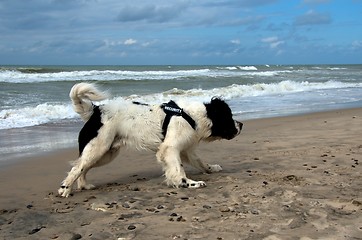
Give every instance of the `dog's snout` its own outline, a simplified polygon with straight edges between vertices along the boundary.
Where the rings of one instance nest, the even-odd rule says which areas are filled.
[[[236,125],[235,123],[236,126],[239,130],[240,132],[242,129],[243,125],[244,124],[238,121],[235,121]]]
[[[237,131],[236,135],[239,135],[241,132],[243,125],[244,124],[238,121],[235,121],[235,127]]]
[[[243,123],[239,122],[237,122],[241,131],[242,128],[243,126]]]

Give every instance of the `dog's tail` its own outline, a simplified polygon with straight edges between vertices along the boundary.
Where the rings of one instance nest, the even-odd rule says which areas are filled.
[[[80,115],[84,122],[88,121],[91,116],[93,112],[93,106],[92,101],[100,101],[105,99],[108,98],[108,93],[98,90],[95,84],[89,83],[78,83],[73,86],[71,90],[69,95],[72,101],[73,107],[76,113]]]

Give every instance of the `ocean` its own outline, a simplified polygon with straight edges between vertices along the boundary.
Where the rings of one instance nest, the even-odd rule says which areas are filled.
[[[73,111],[69,97],[69,91],[74,84],[84,81],[97,83],[101,89],[108,90],[115,99],[119,98],[154,104],[185,98],[192,100],[207,102],[214,96],[220,96],[228,102],[236,119],[242,120],[291,115],[345,108],[362,107],[362,65],[292,65],[218,66],[211,66],[0,66],[0,166],[25,156],[72,147],[77,145],[77,134],[82,125],[79,116]]]

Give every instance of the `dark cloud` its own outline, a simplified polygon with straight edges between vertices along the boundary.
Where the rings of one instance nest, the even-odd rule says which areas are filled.
[[[7,1],[9,0],[0,2],[0,22],[2,30],[27,30],[25,31],[37,29],[44,30],[50,29],[53,30],[59,30],[75,17],[74,10],[79,9],[85,4],[78,0],[71,1],[67,0],[61,1],[57,0],[49,1],[42,1],[38,0],[30,1]]]
[[[280,23],[275,23],[271,22],[273,23],[269,23],[266,28],[267,31],[276,32],[281,31],[285,31],[290,29],[290,24],[288,24],[284,22],[279,24]]]
[[[266,17],[262,15],[259,15],[255,16],[246,16],[242,18],[235,18],[227,20],[223,22],[221,22],[222,24],[220,25],[229,26],[238,26],[249,25],[253,25],[255,28],[255,25],[261,23]]]
[[[205,4],[205,6],[214,6],[241,7],[247,7],[249,8],[262,6],[272,4],[277,2],[279,0],[221,0],[219,1],[210,1],[210,2]]]
[[[186,5],[182,4],[174,4],[161,6],[149,3],[144,5],[128,5],[122,8],[119,12],[117,19],[118,21],[125,22],[147,21],[154,22],[165,22],[175,18],[180,15],[184,8],[185,10]]]
[[[321,4],[328,3],[332,0],[303,0],[303,3],[306,4]]]
[[[298,51],[299,46],[312,44],[311,49],[341,41],[334,36],[344,36],[344,42],[352,43],[355,49],[360,49],[361,41],[359,27],[359,5],[362,0],[354,0],[343,2],[328,0],[309,0],[289,1],[267,0],[215,0],[211,1],[177,0],[156,0],[150,1],[136,0],[0,0],[0,63],[9,63],[9,59],[29,59],[30,64],[34,58],[49,64],[48,59],[52,58],[52,63],[72,64],[77,59],[90,63],[128,63],[133,59],[135,63],[142,64],[146,58],[151,63],[158,59],[166,63],[172,59],[177,59],[178,63],[189,63],[190,59],[204,63],[221,62],[223,58],[247,59],[254,56],[263,60],[267,54],[272,55],[282,51]],[[337,11],[341,5],[349,9],[345,11]],[[316,9],[315,11],[299,12],[309,8]],[[310,27],[323,24],[323,28]]]
[[[260,14],[246,13],[242,14],[243,8],[245,6],[259,6],[276,2],[272,0],[263,0],[251,1],[247,1],[213,1],[209,2],[189,1],[173,1],[172,4],[161,4],[165,1],[142,4],[127,4],[120,9],[117,17],[117,21],[125,23],[144,23],[148,24],[147,27],[152,27],[152,23],[164,23],[163,27],[212,27],[241,26],[254,25],[262,22],[266,17]]]
[[[294,25],[298,26],[309,25],[315,25],[330,24],[332,21],[330,14],[326,13],[320,13],[313,11],[315,10],[311,10],[302,15],[297,17],[294,22]]]

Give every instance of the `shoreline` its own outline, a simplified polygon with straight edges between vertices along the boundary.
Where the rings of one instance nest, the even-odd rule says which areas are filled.
[[[0,141],[0,149],[2,153],[0,161],[0,171],[15,164],[21,164],[24,160],[31,160],[46,155],[50,155],[54,153],[75,149],[78,147],[77,138],[78,134],[84,123],[79,120],[72,120],[71,122],[63,121],[56,123],[49,123],[33,126],[11,129],[4,129],[0,130],[0,139],[5,139],[2,143]],[[242,114],[234,117],[236,120],[244,122],[257,121],[279,118],[284,118],[325,113],[340,111],[346,111],[359,109],[358,104],[357,107],[352,107],[333,109],[329,109],[321,111],[312,112],[308,111],[289,114],[283,114],[275,116],[259,117],[248,119],[242,119]],[[46,143],[43,139],[47,139]]]
[[[77,157],[77,147],[30,157],[0,169],[0,239],[70,239],[78,233],[85,239],[163,239],[217,239],[284,239],[288,238],[309,239],[323,238],[358,239],[362,234],[362,199],[361,164],[362,146],[360,134],[362,130],[362,107],[281,117],[246,120],[241,135],[234,139],[202,144],[197,152],[207,162],[221,164],[223,172],[206,175],[187,167],[185,173],[193,179],[206,181],[207,188],[191,190],[169,188],[163,184],[162,171],[152,152],[122,151],[119,157],[108,165],[91,170],[88,179],[98,187],[94,190],[82,191],[67,199],[56,197],[56,190],[70,168],[69,162]]]

